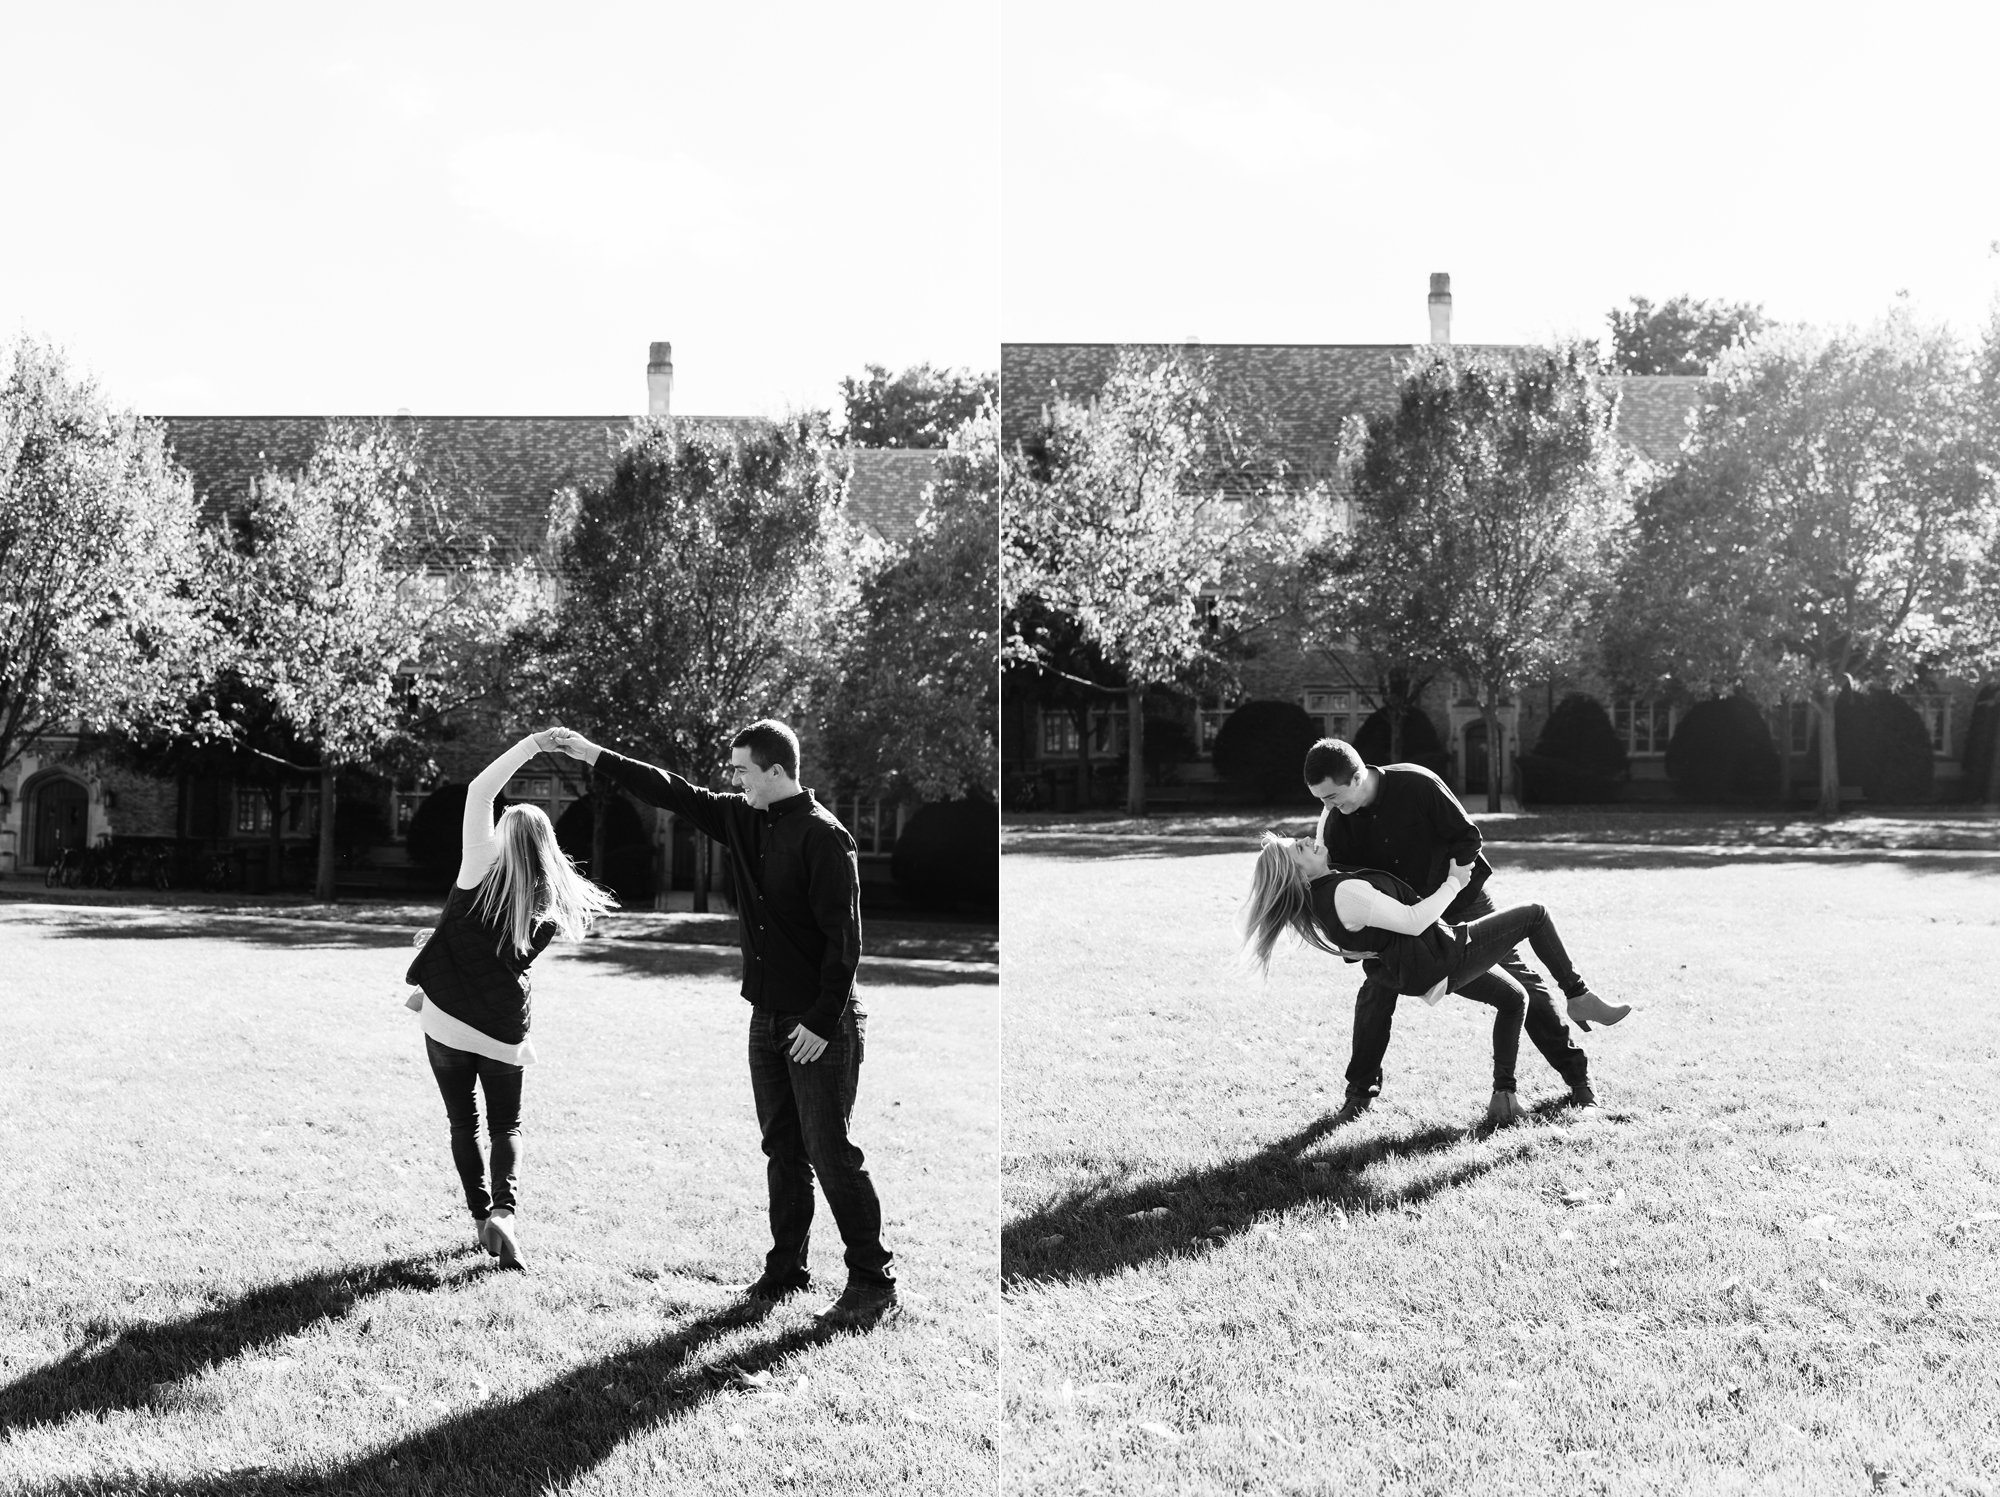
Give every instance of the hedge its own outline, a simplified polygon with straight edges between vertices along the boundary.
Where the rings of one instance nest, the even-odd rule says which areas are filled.
[[[900,832],[891,858],[891,874],[901,894],[919,908],[943,911],[967,909],[983,913],[997,908],[1000,849],[999,809],[993,802],[962,800],[927,804],[917,810]]]
[[[1665,757],[1666,772],[1681,797],[1702,802],[1775,798],[1779,782],[1779,758],[1763,713],[1755,703],[1737,694],[1727,698],[1702,701],[1691,707],[1677,725]]]
[[[1317,724],[1294,702],[1255,699],[1236,708],[1224,722],[1214,743],[1213,762],[1218,776],[1232,783],[1255,790],[1267,803],[1305,798],[1302,776],[1305,754],[1321,735]]]

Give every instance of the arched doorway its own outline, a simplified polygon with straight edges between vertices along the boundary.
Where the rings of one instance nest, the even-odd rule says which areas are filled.
[[[87,844],[89,795],[86,787],[74,780],[58,776],[42,783],[34,792],[30,857],[34,866],[52,864],[64,849],[83,849]]]
[[[1504,764],[1505,727],[1497,728],[1493,750],[1489,753],[1486,724],[1482,720],[1469,723],[1464,730],[1464,789],[1467,794],[1486,793],[1489,788],[1488,775],[1494,765]]]

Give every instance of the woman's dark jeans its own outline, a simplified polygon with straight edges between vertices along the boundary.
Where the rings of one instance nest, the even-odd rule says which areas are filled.
[[[1534,903],[1482,916],[1464,924],[1465,947],[1449,978],[1449,990],[1496,1009],[1493,1037],[1494,1091],[1516,1091],[1515,1070],[1519,1041],[1531,994],[1525,986],[1499,964],[1525,939],[1538,959],[1568,997],[1574,997],[1588,988],[1572,965],[1546,908]]]
[[[450,1120],[452,1156],[472,1215],[482,1221],[494,1210],[515,1210],[523,1067],[448,1046],[426,1036],[427,1054]],[[476,1085],[485,1089],[491,1157],[491,1194],[488,1188],[487,1162],[482,1155],[478,1135],[479,1119]]]
[[[1555,1071],[1573,1088],[1588,1077],[1588,1060],[1554,1006],[1538,973],[1509,949],[1485,968],[1472,968],[1469,958],[1454,969],[1451,989],[1472,1000],[1503,1009],[1495,1028],[1505,1019],[1504,1008],[1510,994],[1525,994],[1527,1011],[1520,1027]],[[1356,997],[1351,1057],[1345,1085],[1350,1098],[1372,1099],[1381,1090],[1383,1061],[1389,1045],[1398,992],[1378,960],[1370,960],[1363,968],[1364,980]],[[1445,914],[1446,922],[1464,922],[1469,938],[1478,932],[1482,951],[1504,934],[1504,927],[1486,927],[1483,919],[1497,919],[1490,896],[1482,889],[1462,892]],[[1551,954],[1560,952],[1561,968],[1549,966],[1569,997],[1584,989],[1542,910],[1543,945],[1552,941]],[[1513,915],[1541,909],[1537,906],[1522,906],[1503,913]],[[1537,955],[1550,962],[1538,945]],[[1496,1074],[1501,1070],[1496,1047]]]
[[[851,1003],[839,1030],[819,1057],[806,1065],[791,1061],[786,1036],[801,1017],[754,1005],[749,1028],[749,1067],[767,1167],[772,1245],[765,1262],[768,1275],[789,1279],[806,1274],[816,1175],[843,1240],[849,1284],[877,1285],[893,1282],[892,1256],[881,1243],[881,1207],[861,1151],[846,1136],[863,1056],[864,1018]]]

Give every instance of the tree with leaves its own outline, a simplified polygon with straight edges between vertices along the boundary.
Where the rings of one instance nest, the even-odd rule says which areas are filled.
[[[1770,336],[1726,360],[1707,392],[1680,462],[1641,502],[1614,643],[1625,673],[1703,696],[1739,690],[1764,704],[1810,701],[1819,727],[1819,812],[1838,814],[1840,781],[1834,711],[1843,693],[1902,686],[1992,656],[1995,495],[1983,458],[1972,363],[1946,329],[1920,327],[1900,308],[1867,330],[1826,334],[1801,327]]]
[[[1389,763],[1405,760],[1404,727],[1443,665],[1442,639],[1428,611],[1433,599],[1406,589],[1397,555],[1388,547],[1361,544],[1353,530],[1345,530],[1302,559],[1300,566],[1300,641],[1339,671],[1364,702],[1383,713],[1389,728]]]
[[[1008,469],[1002,563],[1002,612],[1019,621],[1029,600],[1075,621],[1080,637],[1124,677],[1128,728],[1127,811],[1145,814],[1144,705],[1148,691],[1192,678],[1223,663],[1228,636],[1260,622],[1278,572],[1295,562],[1315,499],[1288,485],[1283,471],[1264,459],[1219,396],[1207,361],[1182,349],[1126,349],[1093,401],[1055,400],[1033,450],[1024,445]],[[1004,642],[1010,658],[1048,670],[1055,666],[1035,642],[1017,631]]]
[[[524,617],[534,589],[528,566],[498,553],[492,538],[469,528],[471,500],[428,462],[412,431],[403,424],[332,422],[302,472],[265,471],[240,527],[212,548],[210,569],[218,615],[226,623],[222,667],[237,681],[237,692],[218,696],[204,731],[277,768],[318,776],[320,801],[316,899],[334,899],[337,787],[342,771],[392,766],[419,753],[427,735],[489,694],[501,674],[503,642]],[[263,745],[274,732],[288,735],[304,753],[296,760]]]
[[[886,367],[869,363],[862,378],[845,377],[841,383],[845,412],[844,439],[848,445],[869,448],[946,448],[953,434],[985,410],[998,408],[999,382],[997,373],[935,368],[926,362],[893,374]]]
[[[998,524],[998,421],[990,406],[953,433],[910,542],[861,586],[854,628],[845,639],[833,680],[817,713],[822,754],[832,775],[847,787],[894,803],[994,797],[996,779]]]
[[[1699,300],[1685,294],[1670,298],[1656,308],[1648,298],[1633,296],[1627,309],[1613,308],[1607,316],[1612,330],[1613,365],[1621,374],[1706,376],[1729,348],[1749,342],[1771,325],[1760,305]]]
[[[92,382],[72,372],[60,350],[24,337],[13,347],[0,400],[0,770],[12,765],[34,741],[77,726],[102,731],[141,727],[176,713],[202,663],[206,617],[197,590],[199,512],[190,481],[166,451],[163,428],[112,406]]]
[[[526,633],[525,699],[537,711],[598,740],[642,750],[648,758],[699,783],[709,783],[728,760],[730,738],[760,716],[800,721],[827,675],[844,622],[854,611],[857,579],[875,558],[842,513],[847,477],[822,416],[807,415],[749,428],[653,418],[634,426],[608,483],[570,495],[556,519],[554,564],[560,592],[550,611]],[[707,909],[709,844],[697,838],[696,909]],[[593,835],[593,867],[602,865],[602,816]]]
[[[1597,377],[1587,346],[1571,345],[1507,358],[1445,347],[1421,351],[1403,374],[1395,410],[1355,419],[1344,439],[1353,497],[1353,548],[1363,554],[1373,614],[1352,620],[1358,635],[1380,626],[1390,640],[1407,630],[1412,652],[1427,638],[1431,658],[1472,685],[1479,699],[1489,745],[1499,744],[1499,702],[1527,680],[1548,673],[1574,655],[1589,602],[1609,572],[1629,509],[1622,452],[1615,438],[1616,395]],[[1488,778],[1488,810],[1500,809],[1498,764]]]

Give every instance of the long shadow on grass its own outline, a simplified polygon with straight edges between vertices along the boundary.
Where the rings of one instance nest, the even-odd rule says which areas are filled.
[[[48,932],[60,939],[170,941],[201,939],[243,941],[278,947],[327,947],[410,948],[410,935],[403,929],[369,929],[301,921],[284,922],[238,917],[161,919],[140,913],[135,917],[70,920],[50,924]]]
[[[1157,1258],[1197,1255],[1218,1240],[1249,1230],[1260,1218],[1311,1201],[1354,1211],[1410,1208],[1520,1157],[1547,1136],[1544,1129],[1520,1128],[1492,1136],[1491,1148],[1394,1189],[1366,1185],[1360,1177],[1371,1165],[1444,1153],[1469,1141],[1464,1127],[1431,1126],[1398,1137],[1365,1136],[1341,1143],[1309,1160],[1304,1156],[1338,1127],[1329,1116],[1245,1158],[1109,1191],[1091,1186],[1076,1187],[1002,1228],[1003,1290],[1034,1282],[1106,1277]],[[1542,1118],[1567,1106],[1566,1097],[1531,1106],[1530,1117]],[[1162,1214],[1133,1219],[1139,1211]]]
[[[437,1425],[334,1465],[311,1471],[255,1469],[144,1483],[140,1489],[166,1497],[257,1497],[281,1493],[296,1497],[331,1497],[358,1492],[499,1497],[531,1497],[560,1488],[599,1465],[636,1434],[679,1423],[730,1384],[734,1368],[750,1374],[766,1371],[831,1334],[814,1324],[771,1334],[728,1356],[727,1368],[706,1366],[698,1355],[704,1347],[747,1324],[743,1311],[733,1308],[701,1317],[644,1345],[595,1361],[516,1398],[494,1401],[448,1418]],[[41,1489],[51,1496],[99,1490],[93,1483],[55,1483]]]
[[[743,960],[736,947],[694,947],[680,944],[594,941],[565,949],[564,958],[645,976],[738,976]],[[902,987],[927,987],[998,983],[998,965],[943,969],[907,961],[872,959],[863,954],[860,976],[866,981]]]
[[[1545,870],[1615,869],[1622,870],[1703,869],[1734,864],[1795,864],[1820,868],[1887,863],[1912,874],[1969,873],[2000,876],[2000,854],[1974,841],[1956,850],[1923,849],[1906,852],[1876,848],[1722,844],[1697,846],[1488,841],[1485,849],[1501,880],[1510,868]],[[1007,856],[1041,856],[1056,861],[1099,861],[1106,858],[1161,859],[1255,853],[1256,835],[1066,836],[1054,834],[1021,839],[1007,848]],[[1272,829],[1298,834],[1311,831],[1310,818],[1272,821]]]
[[[0,1389],[0,1437],[15,1428],[58,1422],[78,1415],[134,1408],[172,1398],[173,1385],[209,1366],[297,1334],[320,1322],[344,1316],[369,1297],[399,1290],[433,1290],[464,1276],[447,1267],[473,1249],[401,1257],[362,1268],[334,1269],[259,1287],[200,1314],[169,1322],[120,1328],[102,1321],[85,1327],[94,1342]]]

